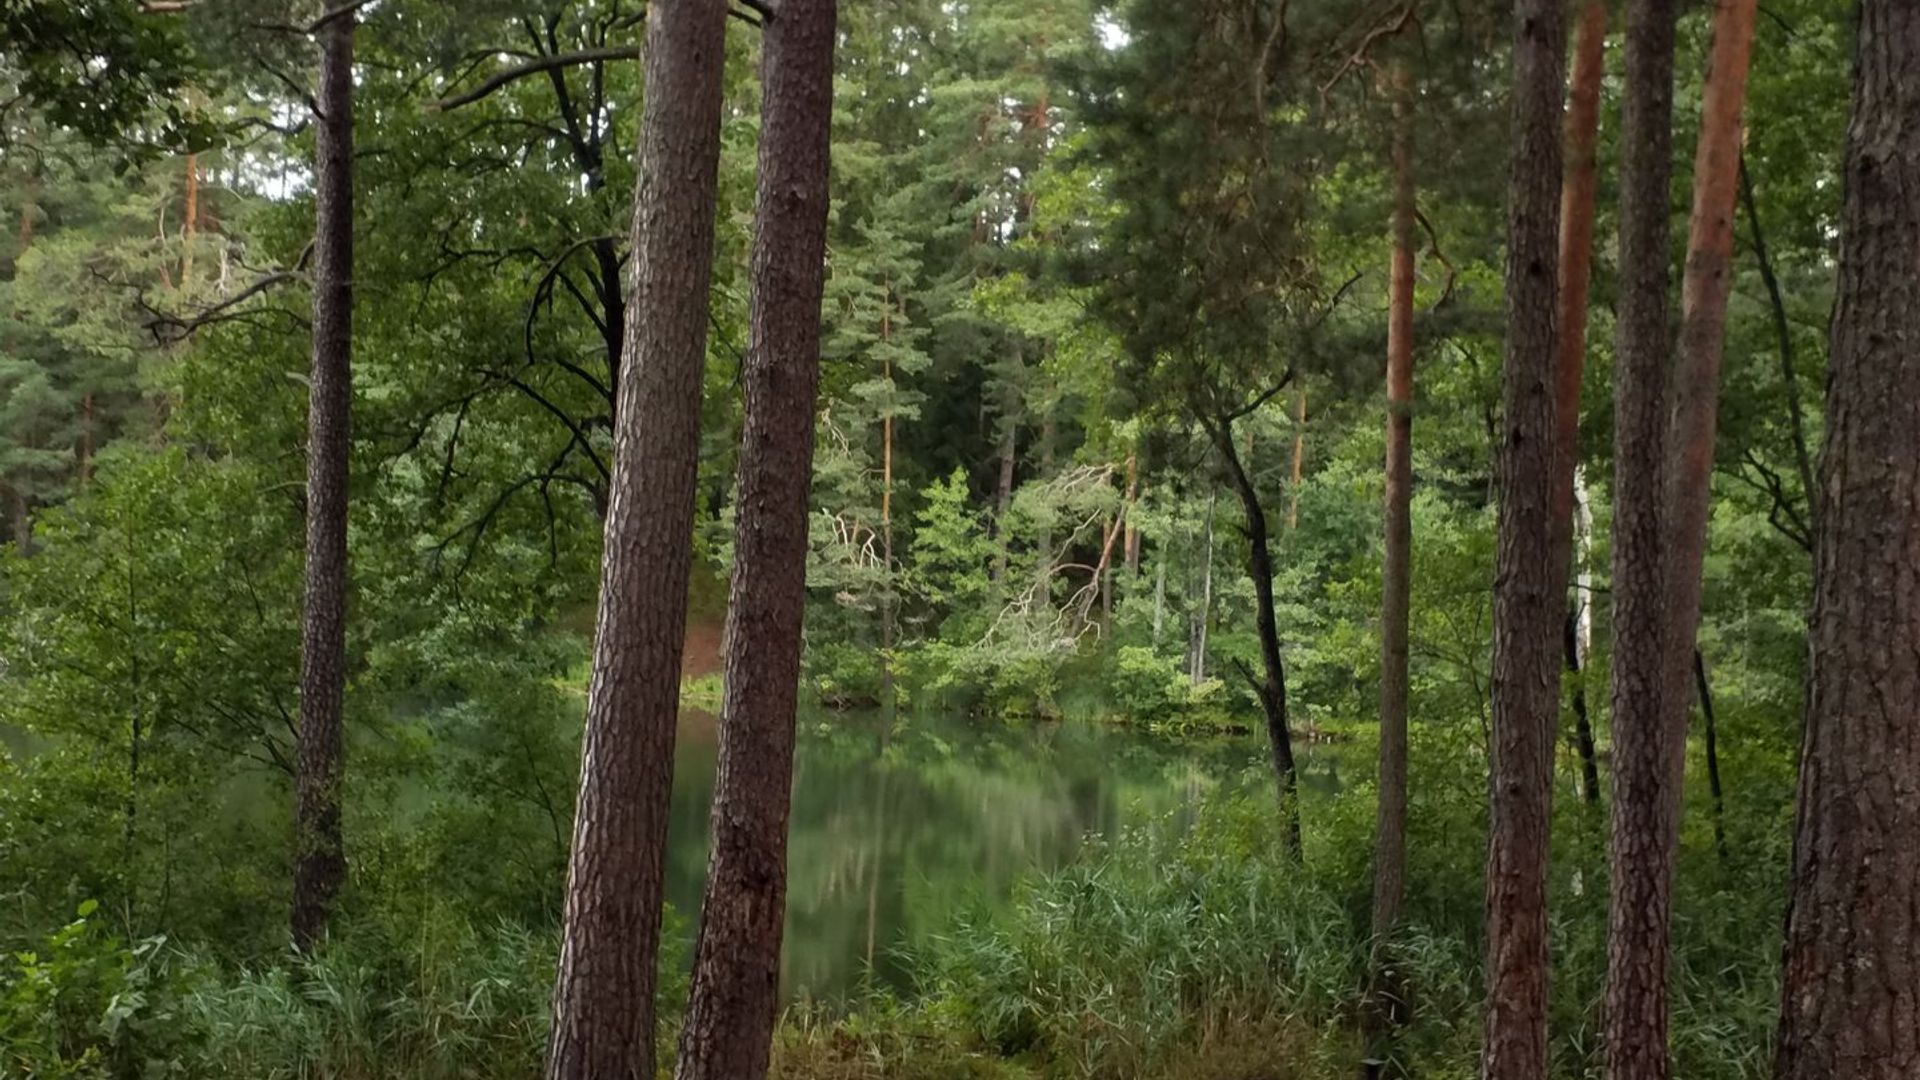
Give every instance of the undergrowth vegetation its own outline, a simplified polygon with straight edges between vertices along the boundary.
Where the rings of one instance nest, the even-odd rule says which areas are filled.
[[[916,985],[908,991],[873,988],[844,1002],[791,1006],[776,1046],[776,1076],[832,1078],[1180,1077],[1288,1080],[1353,1076],[1362,1056],[1356,1016],[1369,942],[1365,936],[1372,793],[1364,784],[1311,804],[1305,864],[1284,855],[1267,787],[1254,782],[1210,802],[1189,829],[1141,828],[1091,843],[1069,867],[1025,880],[1009,909],[966,913],[907,959]],[[85,1080],[142,1077],[517,1078],[538,1076],[555,953],[555,932],[508,923],[474,924],[443,914],[358,919],[313,959],[237,966],[202,948],[116,938],[112,914],[87,903],[71,923],[0,967],[0,1074]],[[1677,902],[1674,1050],[1678,1076],[1731,1080],[1765,1075],[1775,997],[1781,887],[1775,829],[1738,828],[1716,848],[1709,806],[1691,806]],[[1432,872],[1415,874],[1407,921],[1389,946],[1405,996],[1393,1057],[1411,1076],[1473,1076],[1479,1035],[1482,804],[1472,782],[1419,794],[1412,848]],[[1569,790],[1555,824],[1553,1033],[1557,1076],[1596,1076],[1605,951],[1604,820]],[[670,922],[662,1023],[675,1024],[684,996],[687,925]],[[1427,737],[1415,753],[1464,778],[1469,747]],[[1764,821],[1760,806],[1787,793],[1781,788],[1743,793],[1750,824]]]

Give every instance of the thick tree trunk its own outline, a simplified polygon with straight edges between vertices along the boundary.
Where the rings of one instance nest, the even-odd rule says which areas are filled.
[[[1541,1080],[1546,1076],[1548,964],[1545,903],[1559,670],[1557,627],[1564,603],[1565,565],[1552,557],[1559,198],[1562,177],[1561,108],[1565,75],[1565,8],[1558,0],[1517,0],[1515,7],[1514,84],[1506,266],[1507,326],[1502,397],[1501,484],[1494,605],[1492,792],[1487,872],[1488,992],[1481,1074],[1488,1080]]]
[[[312,357],[307,458],[307,505],[301,687],[298,729],[292,934],[296,947],[307,951],[323,938],[346,871],[342,842],[340,801],[344,747],[345,623],[348,585],[347,538],[351,379],[353,237],[353,82],[354,16],[332,19],[319,33],[322,50],[316,105],[315,196]]]
[[[1230,421],[1222,416],[1208,425],[1217,451],[1228,469],[1229,477],[1242,506],[1248,550],[1248,568],[1256,593],[1256,623],[1262,668],[1259,676],[1243,668],[1242,673],[1253,687],[1262,706],[1266,724],[1286,848],[1296,858],[1301,854],[1302,844],[1297,772],[1290,736],[1284,667],[1278,637],[1268,523],[1257,489],[1237,454]]]
[[[808,544],[807,520],[823,288],[836,0],[784,0],[776,16],[765,21],[762,43],[763,111],[752,266],[751,329],[744,374],[745,417],[737,500],[735,555],[726,632],[719,760],[711,823],[711,847],[690,996],[676,1070],[679,1080],[748,1080],[766,1075],[776,1012],[786,881],[786,854]]]
[[[1777,1076],[1780,1080],[1906,1080],[1920,1074],[1920,846],[1920,630],[1920,396],[1920,193],[1920,10],[1912,0],[1864,0],[1859,9],[1857,67],[1845,161],[1837,301],[1833,322],[1825,446],[1821,459],[1809,703],[1804,728],[1785,958]]]
[[[1666,629],[1666,578],[1662,531],[1667,419],[1665,401],[1669,339],[1669,225],[1675,13],[1673,0],[1633,0],[1628,11],[1625,100],[1623,110],[1615,392],[1616,434],[1613,543],[1611,717],[1613,736],[1609,966],[1604,1024],[1608,1080],[1663,1076],[1667,1067],[1666,987],[1671,876],[1672,801],[1666,788],[1679,777],[1669,764],[1674,739],[1661,700]]]
[[[654,1075],[655,989],[664,856],[691,556],[691,538],[698,469],[699,420],[714,236],[727,0],[684,0],[650,8],[646,34],[644,102],[634,228],[634,287],[625,339],[631,353],[620,372],[611,503],[607,517],[594,655],[547,1074],[551,1080],[649,1079]]]
[[[1378,786],[1372,929],[1375,940],[1372,1013],[1384,1015],[1389,990],[1383,982],[1385,959],[1380,945],[1398,921],[1405,891],[1409,685],[1409,640],[1412,526],[1411,522],[1415,186],[1411,158],[1410,75],[1404,60],[1396,60],[1390,76],[1393,96],[1391,254],[1387,343],[1384,524]]]

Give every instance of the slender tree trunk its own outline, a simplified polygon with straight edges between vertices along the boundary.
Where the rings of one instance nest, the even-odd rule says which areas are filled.
[[[1207,641],[1211,612],[1214,546],[1214,518],[1216,495],[1210,490],[1204,532],[1204,555],[1201,605],[1197,612],[1189,613],[1189,644],[1190,650],[1189,665],[1190,683],[1197,687],[1207,679]]]
[[[1557,563],[1571,562],[1576,509],[1575,474],[1578,466],[1580,402],[1586,347],[1597,181],[1597,143],[1608,14],[1606,0],[1589,0],[1581,8],[1576,27],[1568,109],[1565,122],[1565,153],[1559,240],[1559,351],[1556,375],[1556,442],[1554,488],[1554,557]],[[1582,795],[1591,806],[1599,803],[1597,768],[1577,630],[1583,597],[1569,597],[1563,645],[1566,671],[1571,680],[1576,746],[1582,763]]]
[[[1299,490],[1303,479],[1304,433],[1307,417],[1307,402],[1305,389],[1303,385],[1297,392],[1295,436],[1293,440],[1287,525],[1290,532],[1298,527]]]
[[[1393,99],[1392,168],[1393,172],[1392,243],[1387,341],[1384,524],[1378,786],[1372,927],[1374,942],[1369,1015],[1376,1039],[1387,1025],[1393,997],[1384,943],[1399,919],[1405,891],[1408,746],[1412,464],[1414,249],[1415,184],[1411,159],[1410,74],[1404,59],[1395,61],[1389,77]]]
[[[1677,776],[1668,790],[1677,824],[1695,638],[1700,617],[1721,362],[1732,275],[1733,220],[1736,210],[1743,108],[1757,0],[1719,0],[1713,23],[1713,41],[1703,93],[1701,130],[1696,152],[1689,248],[1682,289],[1683,312],[1674,377],[1666,498],[1668,570],[1665,606],[1669,624],[1664,655],[1663,703],[1671,738],[1669,761]]]
[[[1607,24],[1606,0],[1590,0],[1582,6],[1577,26],[1565,135],[1566,160],[1562,188],[1558,261],[1559,273],[1558,317],[1560,330],[1556,376],[1556,430],[1554,490],[1554,558],[1563,564],[1571,560],[1574,510],[1574,475],[1579,455],[1578,425],[1585,355],[1597,183],[1596,149]]]
[[[1692,667],[1699,704],[1702,712],[1706,762],[1711,800],[1716,851],[1724,863],[1727,856],[1724,822],[1724,801],[1718,754],[1717,726],[1713,699],[1703,655],[1697,647],[1693,650]]]
[[[1156,549],[1160,553],[1156,559],[1152,629],[1152,639],[1156,646],[1161,639],[1164,627],[1166,567],[1165,549]]]
[[[1558,0],[1517,0],[1515,8],[1514,84],[1506,267],[1507,322],[1502,399],[1501,484],[1494,608],[1492,789],[1487,873],[1488,993],[1482,1063],[1484,1080],[1544,1080],[1548,1061],[1546,1020],[1548,972],[1545,905],[1559,666],[1556,630],[1564,603],[1565,562],[1553,559],[1553,477],[1555,454],[1559,200],[1562,175],[1561,111],[1565,73],[1565,8]]]
[[[1780,1080],[1909,1080],[1920,1073],[1920,845],[1920,629],[1920,396],[1920,156],[1920,7],[1909,0],[1864,0],[1859,7],[1857,65],[1845,157],[1837,299],[1833,321],[1825,446],[1821,457],[1809,700],[1803,735],[1776,1075]]]
[[[999,450],[999,469],[996,487],[992,524],[996,550],[990,581],[997,585],[1005,580],[1011,539],[1008,529],[1008,519],[1017,467],[1017,424],[1011,416],[1005,419]]]
[[[1577,601],[1569,606],[1564,626],[1563,642],[1566,673],[1573,683],[1572,705],[1575,717],[1575,743],[1581,766],[1581,794],[1586,803],[1597,807],[1600,801],[1596,746],[1583,676],[1583,662],[1580,645],[1581,604]]]
[[[199,217],[199,198],[200,178],[197,154],[189,153],[185,157],[185,187],[183,231],[183,246],[180,275],[180,283],[183,288],[189,287],[193,270],[193,246],[197,232]]]
[[[727,0],[684,0],[650,8],[646,31],[645,84],[634,228],[634,285],[625,338],[631,356],[621,365],[612,480],[591,681],[547,1073],[550,1080],[649,1080],[654,1075],[655,991],[664,861],[698,469],[699,419],[714,235]]]
[[[883,593],[881,599],[881,704],[890,711],[896,704],[893,653],[896,635],[896,610],[894,542],[892,518],[894,419],[891,405],[882,420],[882,455],[881,530],[883,573]],[[892,399],[893,381],[890,360],[883,359],[883,376]],[[883,344],[890,338],[890,316],[882,315],[881,340]]]
[[[1262,706],[1266,724],[1286,848],[1297,859],[1302,848],[1297,769],[1290,737],[1284,667],[1277,630],[1268,522],[1255,485],[1240,460],[1232,436],[1231,422],[1222,416],[1210,424],[1216,449],[1228,469],[1229,477],[1242,505],[1248,549],[1248,568],[1256,593],[1256,624],[1263,671],[1258,676],[1243,667],[1242,673],[1253,687]]]
[[[307,458],[307,505],[301,687],[298,729],[292,934],[296,947],[308,951],[325,936],[337,895],[346,877],[340,810],[344,746],[343,705],[346,674],[345,629],[348,583],[347,538],[351,381],[353,234],[353,14],[330,21],[319,33],[322,51],[316,103],[315,196],[312,357]]]
[[[1673,0],[1631,0],[1627,23],[1626,84],[1623,112],[1615,387],[1615,448],[1611,719],[1613,739],[1609,956],[1604,1029],[1609,1080],[1664,1076],[1667,1068],[1667,1014],[1665,1004],[1671,879],[1670,836],[1674,806],[1665,789],[1678,778],[1669,765],[1671,738],[1661,701],[1667,619],[1662,528],[1667,422],[1665,395],[1669,356],[1669,237],[1675,11]]]
[[[94,394],[90,391],[82,395],[81,428],[76,465],[76,471],[80,487],[84,488],[90,485],[92,473],[95,438]]]
[[[711,823],[711,848],[689,1002],[675,1071],[678,1080],[753,1080],[767,1072],[777,1000],[786,882],[786,855],[808,543],[807,521],[823,288],[836,0],[784,0],[777,16],[764,23],[762,45],[763,111],[752,269],[751,336],[745,362],[745,416],[738,491],[734,566],[726,632],[719,760]]]
[[[1123,562],[1129,577],[1137,577],[1140,572],[1140,534],[1134,517],[1140,495],[1138,454],[1130,454],[1127,460],[1127,500],[1124,514],[1125,530],[1123,540]]]
[[[1807,503],[1810,518],[1817,516],[1814,474],[1807,436],[1798,376],[1795,365],[1792,335],[1782,289],[1774,268],[1762,225],[1750,171],[1742,154],[1739,166],[1739,176],[1741,200],[1748,221],[1756,263],[1768,295],[1778,346],[1782,384],[1788,408],[1789,427],[1797,471]]]

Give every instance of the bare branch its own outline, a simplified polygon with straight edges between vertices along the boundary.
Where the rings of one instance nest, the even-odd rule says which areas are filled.
[[[428,108],[433,111],[448,111],[480,100],[524,77],[571,66],[615,60],[640,58],[639,46],[608,46],[565,53],[542,56],[496,73],[466,93],[431,103]]]

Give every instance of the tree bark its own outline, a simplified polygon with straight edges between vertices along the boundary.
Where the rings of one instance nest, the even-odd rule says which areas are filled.
[[[1559,335],[1556,377],[1556,433],[1553,556],[1557,564],[1571,564],[1575,526],[1575,474],[1578,466],[1580,404],[1586,347],[1597,181],[1597,143],[1608,14],[1606,0],[1590,0],[1581,7],[1575,33],[1569,100],[1565,124],[1565,155],[1559,240]],[[1583,598],[1569,598],[1563,639],[1566,674],[1571,678],[1576,747],[1582,764],[1582,796],[1591,806],[1599,803],[1597,768],[1577,631]]]
[[[347,520],[350,436],[353,238],[353,59],[355,18],[350,15],[330,21],[319,33],[322,51],[315,109],[315,223],[311,368],[307,460],[305,583],[297,761],[292,937],[297,948],[309,951],[324,935],[345,874],[340,802],[344,748],[345,625],[348,584]]]
[[[1733,224],[1738,188],[1742,113],[1754,28],[1757,0],[1720,0],[1715,11],[1712,46],[1703,94],[1701,130],[1696,150],[1689,248],[1682,289],[1682,321],[1673,382],[1666,500],[1668,571],[1665,608],[1669,620],[1662,701],[1668,715],[1672,769],[1682,771],[1695,638],[1699,621],[1720,374],[1728,300],[1732,283]],[[1677,808],[1681,784],[1677,776],[1668,792]]]
[[[1256,623],[1262,668],[1259,678],[1242,668],[1262,706],[1269,739],[1286,851],[1298,858],[1302,847],[1297,771],[1290,736],[1284,665],[1278,637],[1268,523],[1257,489],[1242,463],[1234,443],[1230,418],[1218,417],[1208,425],[1216,449],[1228,469],[1229,477],[1242,506],[1248,549],[1248,571],[1253,580],[1256,597]]]
[[[883,594],[881,598],[881,705],[890,711],[897,705],[894,678],[894,652],[896,633],[896,605],[894,543],[892,518],[894,420],[891,403],[882,420],[882,450],[881,533],[883,574]],[[883,377],[887,383],[890,402],[894,391],[890,360],[883,359]],[[881,341],[886,344],[890,336],[890,315],[882,314]],[[892,304],[890,288],[887,303]]]
[[[1776,1075],[1781,1080],[1904,1080],[1920,1074],[1920,847],[1920,691],[1920,474],[1920,298],[1920,79],[1920,6],[1907,0],[1864,0],[1859,8],[1857,64],[1845,159],[1838,283],[1820,481],[1809,699],[1803,735]]]
[[[1481,1068],[1484,1080],[1543,1080],[1548,1060],[1546,1020],[1548,972],[1545,902],[1559,669],[1557,625],[1564,602],[1565,565],[1552,559],[1559,204],[1562,170],[1561,118],[1566,44],[1564,6],[1557,0],[1517,0],[1515,8],[1514,84],[1506,265],[1507,326],[1502,393],[1501,486],[1494,605],[1492,786],[1487,876],[1488,994]]]
[[[752,270],[751,329],[744,373],[745,415],[737,500],[735,555],[726,632],[719,760],[711,823],[711,848],[689,1002],[676,1068],[678,1080],[754,1080],[767,1072],[776,1007],[786,885],[786,856],[808,544],[807,522],[824,274],[836,0],[786,0],[762,30],[763,110]]]
[[[1398,921],[1405,891],[1408,744],[1412,462],[1414,250],[1415,183],[1411,158],[1410,74],[1405,59],[1395,60],[1389,77],[1393,96],[1391,254],[1387,343],[1384,523],[1378,785],[1372,931],[1374,938],[1373,1013],[1384,1015],[1388,991],[1383,982],[1385,962],[1381,944]]]
[[[1669,238],[1675,12],[1673,0],[1633,0],[1628,11],[1625,100],[1623,110],[1615,392],[1616,425],[1613,541],[1611,718],[1613,742],[1609,950],[1604,1029],[1608,1080],[1663,1076],[1668,1068],[1665,1001],[1671,880],[1672,801],[1666,788],[1679,777],[1669,764],[1673,741],[1661,700],[1667,617],[1662,529],[1665,482],[1666,382],[1669,356]]]
[[[1597,142],[1607,20],[1606,0],[1588,0],[1581,10],[1577,26],[1565,134],[1565,170],[1562,186],[1558,262],[1559,270],[1558,323],[1560,330],[1556,376],[1556,442],[1554,486],[1554,558],[1563,564],[1571,561],[1574,511],[1574,476],[1579,454],[1578,426],[1585,355],[1597,183]]]
[[[650,8],[646,32],[645,86],[634,229],[634,286],[624,341],[632,352],[620,369],[612,480],[582,764],[547,1070],[549,1080],[651,1080],[654,1074],[655,990],[664,860],[698,468],[699,420],[713,251],[727,0],[684,0]]]

